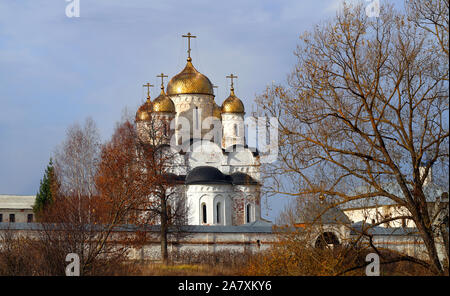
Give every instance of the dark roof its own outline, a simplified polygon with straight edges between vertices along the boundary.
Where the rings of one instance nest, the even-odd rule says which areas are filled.
[[[390,228],[378,226],[371,226],[371,224],[364,223],[360,220],[359,222],[352,224],[350,230],[351,228],[350,234],[353,235],[357,235],[361,233],[363,228],[363,226],[366,230],[365,232],[372,235],[383,235],[388,236],[397,235],[401,236],[410,235],[415,236],[413,235],[418,235],[418,229],[416,228],[411,228],[394,227]]]
[[[297,219],[296,223],[300,224],[305,223],[331,224],[350,224],[351,222],[347,216],[343,211],[338,208],[327,202],[309,202],[302,210],[301,216]]]
[[[358,208],[384,206],[397,204],[392,200],[385,196],[377,196],[375,197],[365,198],[346,202],[341,205],[340,208],[345,210]],[[426,198],[426,202],[434,202],[441,197],[442,194],[449,190],[433,183],[429,183],[423,186],[423,191]],[[403,196],[400,186],[396,183],[388,183],[384,185],[384,190],[391,194],[401,197]],[[361,194],[371,192],[376,190],[366,186],[361,186],[352,190],[351,194]]]
[[[250,176],[244,173],[240,172],[236,172],[236,173],[231,174],[231,177],[233,185],[256,185],[259,183],[255,180]]]
[[[185,180],[186,176],[184,175],[178,175],[171,173],[167,173],[169,174],[166,174],[167,179],[169,182],[173,182],[183,184]]]
[[[225,175],[219,170],[217,168],[209,166],[200,166],[194,168],[187,174],[185,183],[186,185],[205,184],[230,184],[233,182],[229,176]]]

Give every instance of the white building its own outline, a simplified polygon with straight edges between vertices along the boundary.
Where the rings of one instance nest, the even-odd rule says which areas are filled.
[[[397,217],[402,217],[411,216],[409,210],[403,205],[396,203],[390,198],[382,196],[375,196],[377,197],[366,198],[362,200],[355,200],[350,202],[344,203],[341,207],[343,211],[353,223],[361,222],[367,224],[377,224],[388,219],[393,219]],[[433,224],[446,215],[448,216],[448,190],[433,183],[432,176],[432,169],[429,173],[423,184],[423,190]],[[412,219],[401,218],[384,223],[378,225],[381,227],[417,227]],[[383,188],[388,192],[397,196],[402,196],[401,190],[398,184],[394,183],[386,183]],[[355,193],[366,193],[372,191],[368,187],[360,187],[355,190]]]
[[[36,196],[30,196],[8,195],[0,195],[0,222],[21,223],[25,222],[27,223],[34,222],[33,206],[35,202]]]
[[[165,91],[162,82],[160,95],[152,101],[149,95],[146,102],[137,110],[135,121],[139,137],[152,144],[152,130],[157,126],[163,126],[157,136],[164,138],[164,144],[181,145],[183,148],[175,158],[172,172],[181,183],[178,188],[179,196],[185,198],[189,211],[187,220],[189,225],[241,225],[261,220],[260,185],[260,163],[257,150],[246,146],[244,121],[245,109],[243,103],[235,94],[232,79],[230,93],[220,106],[217,104],[211,81],[207,77],[196,70],[189,56],[186,66],[180,73],[171,78]],[[174,118],[175,129],[170,131],[170,122]],[[232,75],[228,78],[233,79],[237,77]],[[165,77],[162,73],[159,77]]]

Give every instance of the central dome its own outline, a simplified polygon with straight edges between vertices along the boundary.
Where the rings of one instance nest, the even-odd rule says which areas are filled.
[[[203,94],[214,95],[212,83],[210,81],[207,77],[196,70],[193,65],[190,58],[189,58],[185,67],[181,72],[173,77],[170,81],[167,86],[167,95],[184,94]]]

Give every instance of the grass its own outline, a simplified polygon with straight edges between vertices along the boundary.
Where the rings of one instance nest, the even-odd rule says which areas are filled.
[[[223,276],[242,275],[239,270],[233,269],[229,267],[219,265],[215,266],[204,264],[172,264],[166,265],[158,263],[146,263],[148,264],[141,265],[138,269],[138,275],[147,276]]]

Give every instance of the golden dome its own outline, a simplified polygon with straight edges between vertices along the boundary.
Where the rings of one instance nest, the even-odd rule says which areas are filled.
[[[221,107],[216,104],[214,104],[213,111],[213,116],[219,119],[221,119]]]
[[[189,94],[193,93],[198,94],[205,94],[214,95],[212,84],[208,78],[204,75],[197,71],[194,67],[192,63],[192,59],[188,57],[187,63],[184,69],[178,74],[173,77],[170,81],[167,86],[167,95],[184,94]]]
[[[244,105],[240,99],[236,97],[234,93],[234,89],[232,87],[230,95],[223,103],[222,106],[222,113],[245,113]]]
[[[143,105],[142,104],[139,108],[136,113],[136,117],[135,118],[136,122],[139,121],[149,121],[150,119],[151,114],[152,110],[152,103],[148,97],[146,101]]]
[[[162,112],[175,113],[175,106],[173,102],[164,92],[164,88],[162,86],[161,89],[161,94],[155,99],[154,99],[152,107],[153,112]]]

